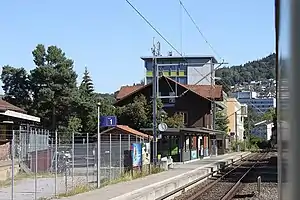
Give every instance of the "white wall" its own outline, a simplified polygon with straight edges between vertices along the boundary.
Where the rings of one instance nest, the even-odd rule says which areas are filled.
[[[192,85],[197,83],[197,85],[210,85],[211,83],[211,73],[210,75],[211,69],[211,65],[209,60],[207,63],[201,66],[188,66],[187,71],[187,83]],[[204,79],[198,83],[197,82],[202,79]],[[199,62],[204,62],[200,60]],[[206,76],[206,78],[202,78]],[[210,74],[207,76],[205,75]]]

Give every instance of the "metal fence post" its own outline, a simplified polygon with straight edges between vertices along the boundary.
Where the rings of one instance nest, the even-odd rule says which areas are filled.
[[[57,176],[58,164],[58,160],[57,162],[58,158],[57,152],[58,150],[58,134],[56,129],[55,131],[55,197],[57,197]]]
[[[131,140],[130,142],[131,137],[129,133],[128,138],[128,150],[130,150]]]
[[[86,153],[87,155],[86,164],[87,170],[86,168],[86,173],[87,185],[89,182],[89,133],[87,133],[86,144],[87,142],[86,147]]]
[[[110,151],[109,158],[109,170],[110,168],[109,172],[110,182],[112,179],[112,165],[111,167],[112,161],[112,146],[111,141],[112,137],[111,139],[111,132],[109,135],[109,153]]]
[[[122,134],[120,134],[119,143],[119,155],[120,153],[119,158],[119,166],[120,170],[119,168],[120,174],[121,177],[122,173]]]
[[[35,128],[35,184],[34,195],[34,199],[37,200],[37,176],[38,160],[38,156],[37,143],[37,139],[38,133],[37,135],[37,131]]]
[[[15,150],[15,130],[13,130],[12,142],[11,147],[12,167],[11,182],[11,200],[14,200],[14,166],[15,162],[14,164]]]
[[[75,134],[76,133],[72,132],[72,188],[74,188],[74,164],[75,150]]]

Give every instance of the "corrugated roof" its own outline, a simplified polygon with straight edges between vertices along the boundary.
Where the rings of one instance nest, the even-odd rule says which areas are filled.
[[[0,111],[5,111],[9,110],[18,112],[23,113],[28,113],[23,109],[18,107],[11,104],[6,101],[5,101],[2,99],[0,99]]]
[[[192,91],[202,97],[212,99],[222,99],[222,86],[220,85],[216,85],[213,87],[210,85],[187,85],[181,84],[177,82],[172,79],[165,77],[168,81],[172,81],[183,87]],[[151,84],[150,82],[148,85],[142,86],[141,85],[137,86],[122,86],[119,91],[119,93],[117,94],[116,98],[118,101],[142,89]]]

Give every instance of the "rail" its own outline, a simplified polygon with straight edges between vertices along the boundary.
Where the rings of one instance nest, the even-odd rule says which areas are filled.
[[[232,162],[225,165],[221,168],[213,171],[203,176],[198,178],[193,181],[178,188],[160,197],[155,199],[156,200],[163,200],[170,197],[171,196],[186,189],[187,188],[211,176],[225,168],[237,162],[241,161],[246,158],[253,155],[250,154],[245,157],[240,156],[242,157],[241,158],[235,161],[232,161]],[[224,174],[221,178],[225,176]],[[236,169],[235,167],[233,170]],[[225,173],[228,174],[230,174],[229,173]],[[212,184],[211,188],[213,186]],[[209,186],[205,187],[206,188]],[[231,171],[232,171],[231,169],[230,173]]]
[[[233,199],[236,194],[238,191],[241,185],[243,180],[249,173],[260,161],[261,160],[257,160],[241,177],[232,187],[221,199],[222,200],[229,200]],[[265,157],[268,154],[266,153],[262,155],[261,158]]]

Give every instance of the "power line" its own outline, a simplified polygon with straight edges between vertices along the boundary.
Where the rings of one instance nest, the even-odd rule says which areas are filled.
[[[153,29],[168,45],[174,50],[188,63],[187,59],[182,55],[182,53],[177,50],[175,46],[164,37],[154,26],[132,3],[128,0],[126,0],[126,1],[137,14]],[[218,69],[221,65],[226,64],[223,59],[222,63],[219,63],[219,67],[218,65],[215,69],[204,76],[201,74],[199,74],[203,76],[198,82],[197,82],[193,85],[196,85],[202,81],[202,80],[207,79],[207,75],[208,76]],[[191,91],[191,89],[187,89],[187,90],[183,92],[180,96],[183,96],[186,92]],[[207,98],[209,101],[213,101],[211,99]]]
[[[183,55],[176,49],[174,45],[170,44],[172,43],[168,41],[149,21],[150,20],[147,20],[145,16],[139,12],[137,8],[132,4],[131,3],[129,0],[126,0],[126,1],[135,11],[152,29],[164,40],[167,44],[181,56]]]
[[[179,0],[179,2],[182,7],[185,11],[188,16],[197,29],[200,34],[203,38],[206,43],[208,44],[211,49],[220,59],[221,60],[223,60],[221,56],[218,53],[208,41],[201,30],[200,29],[196,22],[195,21],[192,17],[191,15],[184,5],[181,0]]]

